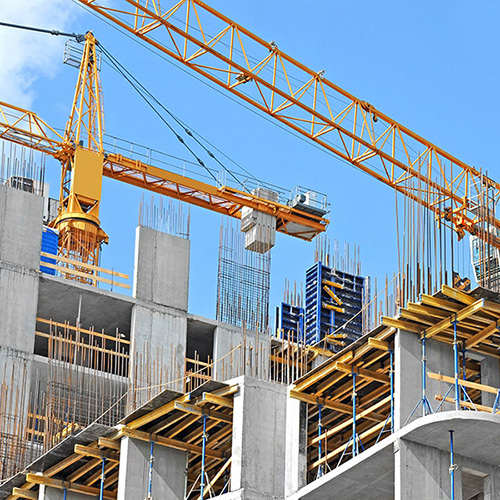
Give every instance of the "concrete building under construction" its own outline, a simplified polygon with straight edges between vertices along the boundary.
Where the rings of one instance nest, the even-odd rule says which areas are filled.
[[[78,84],[64,136],[30,111],[0,101],[0,139],[56,159],[62,167],[59,200],[50,200],[41,167],[1,152],[0,183],[0,500],[20,498],[46,500],[119,499],[205,500],[209,498],[258,500],[399,499],[500,500],[500,223],[494,214],[500,195],[500,185],[329,81],[323,71],[315,72],[199,0],[181,0],[167,10],[157,1],[117,0],[119,10],[99,0],[75,0],[164,57],[169,56],[263,112],[395,190],[399,272],[381,284],[362,274],[358,248],[332,251],[324,234],[330,205],[321,193],[299,187],[287,192],[249,176],[243,179],[227,169],[212,171],[186,143],[197,135],[156,100],[88,31],[85,35],[58,33],[81,45],[66,46],[65,62],[79,69]],[[117,70],[164,120],[204,173],[204,180],[165,161],[166,154],[105,137],[100,68],[101,57]],[[103,176],[180,201],[165,208],[142,205],[135,235],[134,278],[100,266],[101,246],[110,239],[99,222]],[[188,310],[190,259],[189,221],[181,201],[222,214],[215,320]],[[271,328],[270,299],[270,253],[277,232],[317,243],[314,261],[304,272],[305,287],[287,285]],[[218,159],[200,139],[196,143],[210,159]],[[472,287],[466,272],[474,273],[478,287]],[[459,242],[469,232],[470,248]]]
[[[44,197],[2,185],[0,190],[2,331],[1,362],[1,410],[2,498],[204,498],[340,498],[344,499],[451,498],[450,474],[454,475],[455,499],[498,498],[500,479],[498,440],[500,421],[498,414],[500,377],[499,353],[500,298],[482,287],[467,293],[445,286],[435,295],[424,295],[420,303],[409,303],[395,318],[384,317],[381,324],[337,352],[197,316],[187,311],[190,240],[142,226],[137,227],[133,297],[122,295],[40,271]]]

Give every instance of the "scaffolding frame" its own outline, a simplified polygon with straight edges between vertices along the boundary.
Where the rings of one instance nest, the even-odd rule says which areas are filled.
[[[42,485],[66,491],[75,492],[103,499],[116,499],[120,458],[120,441],[122,437],[128,437],[149,443],[148,478],[145,498],[154,498],[153,470],[155,445],[188,452],[187,491],[186,500],[205,499],[207,494],[218,496],[227,490],[228,482],[224,475],[231,463],[233,398],[239,387],[235,385],[218,384],[217,388],[206,384],[193,393],[182,394],[164,390],[163,397],[170,400],[164,404],[158,396],[128,416],[116,427],[103,427],[105,435],[85,445],[75,444],[73,450],[40,473],[25,472],[25,483],[18,487],[14,487],[8,500],[16,498],[36,498],[36,488]],[[195,490],[196,482],[201,477],[201,491]],[[212,435],[208,441],[208,430]]]

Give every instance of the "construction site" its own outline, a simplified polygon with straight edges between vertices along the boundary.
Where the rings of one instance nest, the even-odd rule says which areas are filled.
[[[396,226],[397,263],[380,278],[364,274],[360,253],[383,252],[387,241],[369,248],[340,242],[326,233],[335,203],[332,191],[318,180],[309,187],[280,187],[223,165],[223,156],[176,116],[100,42],[99,32],[69,33],[0,21],[1,30],[29,30],[41,36],[66,38],[63,61],[73,68],[76,84],[63,130],[15,102],[0,102],[0,499],[76,500],[91,499],[146,500],[321,500],[500,500],[500,220],[496,219],[500,184],[480,169],[467,164],[354,95],[252,31],[200,0],[74,0],[75,4],[118,30],[124,41],[139,40],[141,48],[177,64],[257,112],[380,183],[395,201],[395,219],[383,224]],[[104,128],[106,94],[114,92],[101,84],[101,74],[112,68],[158,117],[189,160],[107,135]],[[106,196],[103,179],[141,192],[134,248],[118,250],[133,253],[133,275],[102,262],[113,229],[102,222]],[[193,264],[192,219],[199,209],[218,214],[218,261],[206,263],[216,277],[216,305],[208,318],[191,309],[190,294],[209,295]],[[290,240],[308,241],[310,259],[283,284],[278,304],[271,292],[271,249]],[[51,196],[46,170],[60,167],[59,196]]]

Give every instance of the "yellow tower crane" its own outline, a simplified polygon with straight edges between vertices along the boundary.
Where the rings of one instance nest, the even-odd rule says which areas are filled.
[[[242,218],[242,214],[265,214],[273,220],[273,230],[309,241],[325,230],[328,224],[325,207],[319,208],[303,199],[281,203],[261,189],[248,192],[225,185],[213,185],[114,153],[107,153],[103,145],[104,119],[98,64],[98,44],[92,33],[87,33],[73,102],[68,122],[63,136],[32,112],[0,101],[0,138],[40,151],[59,160],[62,165],[61,183],[58,215],[49,225],[59,230],[59,254],[63,257],[62,262],[76,261],[87,264],[81,267],[73,264],[65,264],[75,267],[81,275],[92,274],[92,266],[98,265],[99,253],[102,244],[108,242],[108,237],[100,225],[99,214],[103,176],[111,178],[236,218]],[[76,279],[89,283],[95,282],[90,276]]]

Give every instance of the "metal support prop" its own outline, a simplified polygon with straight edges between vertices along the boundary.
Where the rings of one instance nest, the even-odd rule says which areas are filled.
[[[149,461],[148,482],[148,491],[147,500],[153,499],[152,498],[152,484],[153,474],[154,454],[154,443],[152,440],[150,443],[150,457]]]
[[[450,432],[450,465],[449,472],[450,470],[451,492],[451,500],[455,500],[455,471],[457,467],[456,466],[454,462],[454,456],[453,435],[454,431],[450,429],[449,434]]]
[[[498,390],[493,406],[492,411],[495,415],[500,408],[500,390]]]
[[[321,439],[322,431],[322,406],[320,403],[318,406],[318,435],[319,439],[318,446],[318,460],[321,460],[322,456],[322,443]],[[318,468],[317,475],[318,478],[322,476],[323,474],[323,463],[321,463]]]
[[[356,418],[356,401],[357,397],[356,390],[356,373],[352,373],[353,383],[352,403],[353,409],[353,434],[352,453],[353,457],[358,455],[358,441],[357,437]]]
[[[202,456],[201,467],[200,490],[200,496],[201,500],[204,500],[205,478],[205,462],[206,444],[207,440],[206,427],[206,419],[207,419],[206,415],[203,415],[203,425],[202,448]]]
[[[466,380],[466,354],[467,350],[465,346],[465,342],[463,342],[461,351],[462,353],[462,378],[465,382]],[[466,401],[467,397],[465,386],[462,387],[463,397],[463,401]]]
[[[426,393],[426,375],[427,367],[426,344],[426,334],[424,333],[421,340],[422,344],[422,406],[423,416],[426,416],[428,414],[427,410],[430,405],[427,398]]]
[[[459,381],[459,359],[458,350],[457,327],[457,317],[455,313],[455,321],[453,321],[454,331],[454,340],[453,344],[454,356],[455,385],[455,410],[459,411],[461,408],[460,402]]]
[[[67,498],[67,489],[64,489],[63,492],[63,500],[66,500]]]
[[[394,433],[394,358],[394,354],[392,349],[389,349],[390,361],[390,384],[391,406],[390,417],[391,419],[391,434]]]
[[[101,478],[100,487],[100,491],[99,500],[103,500],[104,498],[104,493],[105,473],[105,468],[106,460],[104,457],[102,460]]]
[[[403,428],[409,422],[417,410],[420,405],[422,405],[422,416],[426,416],[433,413],[433,411],[429,401],[426,395],[427,389],[426,390],[427,370],[426,341],[426,335],[424,330],[423,336],[419,340],[422,345],[422,374],[421,372],[422,380],[422,395],[405,422]]]

